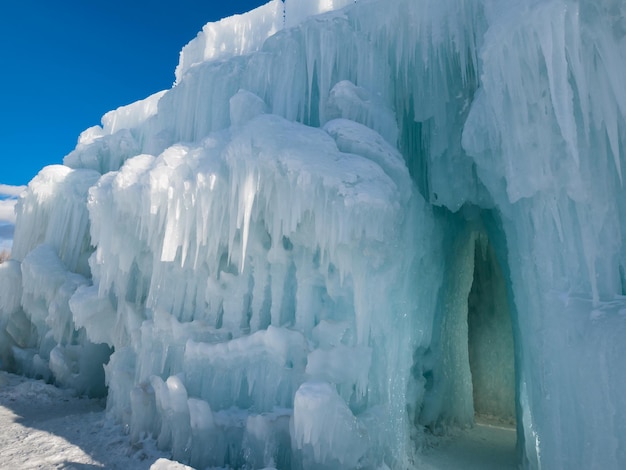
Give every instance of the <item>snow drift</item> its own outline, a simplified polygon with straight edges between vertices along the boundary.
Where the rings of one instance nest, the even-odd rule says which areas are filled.
[[[182,50],[174,88],[106,114],[101,125],[85,131],[63,165],[44,168],[19,199],[12,261],[0,265],[0,350],[3,366],[93,394],[108,392],[108,412],[127,425],[133,441],[151,435],[178,460],[196,467],[277,468],[404,468],[418,466],[426,435],[471,425],[477,415],[517,424],[519,463],[526,468],[622,468],[626,463],[626,378],[621,364],[626,350],[625,199],[622,171],[626,141],[626,94],[618,78],[626,76],[626,7],[618,0],[479,1],[427,0],[313,1],[275,0],[251,12],[208,25]]]

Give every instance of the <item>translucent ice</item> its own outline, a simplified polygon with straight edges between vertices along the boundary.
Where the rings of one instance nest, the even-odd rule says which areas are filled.
[[[626,376],[622,373],[626,331],[626,196],[623,185],[626,97],[620,78],[626,76],[626,6],[619,0],[475,0],[273,1],[248,13],[209,24],[182,50],[174,87],[104,115],[101,125],[86,130],[63,164],[42,169],[18,201],[13,259],[0,266],[0,358],[3,366],[95,394],[108,390],[107,411],[127,426],[133,443],[151,435],[178,460],[196,467],[273,468],[412,468],[420,464],[420,449],[440,435],[483,419],[516,424],[520,465],[524,468],[623,468],[626,464]]]

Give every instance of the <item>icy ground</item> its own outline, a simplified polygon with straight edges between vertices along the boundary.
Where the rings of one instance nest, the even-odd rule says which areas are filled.
[[[166,459],[168,455],[157,450],[150,439],[132,447],[121,426],[115,424],[104,414],[104,400],[78,398],[71,391],[58,389],[41,381],[29,379],[0,371],[0,468],[10,468],[15,470],[38,469],[70,469],[83,470],[101,468],[112,469],[181,470],[191,468]],[[427,470],[493,470],[515,469],[515,430],[485,425],[477,425],[474,429],[462,432],[423,454],[423,468]]]
[[[513,470],[518,468],[515,448],[516,434],[514,428],[495,426],[487,424],[476,424],[474,428],[458,432],[458,434],[439,444],[436,448],[425,451],[423,457],[424,469],[429,470],[449,469],[456,470]]]
[[[93,469],[97,468],[118,469],[147,469],[165,455],[158,451],[150,441],[131,448],[128,438],[120,427],[106,417],[103,400],[77,398],[69,390],[62,390],[42,382],[0,372],[0,468],[17,470],[36,469]],[[181,464],[170,463],[170,470],[185,468]]]

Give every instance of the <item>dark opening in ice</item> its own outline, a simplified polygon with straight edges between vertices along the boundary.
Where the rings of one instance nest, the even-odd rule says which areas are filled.
[[[513,333],[506,291],[506,283],[492,247],[488,242],[477,240],[474,253],[474,273],[472,285],[468,298],[468,348],[472,381],[474,410],[477,421],[484,421],[511,424],[515,424],[515,367]]]

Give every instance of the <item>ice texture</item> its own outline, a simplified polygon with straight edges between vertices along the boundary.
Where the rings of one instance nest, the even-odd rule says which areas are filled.
[[[275,0],[248,13],[209,24],[182,50],[174,87],[104,115],[101,125],[86,130],[62,165],[44,168],[19,198],[12,260],[0,265],[0,359],[4,367],[95,395],[107,392],[107,412],[127,427],[133,443],[150,435],[179,462],[198,468],[419,468],[421,450],[436,438],[485,418],[516,425],[520,467],[533,469],[620,468],[626,467],[626,375],[622,364],[626,351],[626,197],[622,177],[626,132],[626,6],[619,0],[403,0],[333,1]]]
[[[180,59],[175,71],[176,83],[180,82],[187,71],[193,66],[204,62],[227,59],[238,55],[242,55],[257,51],[262,45],[265,40],[283,27],[284,19],[284,5],[282,0],[272,0],[266,4],[242,15],[235,15],[213,23],[207,23],[194,39],[184,46],[180,54]]]

